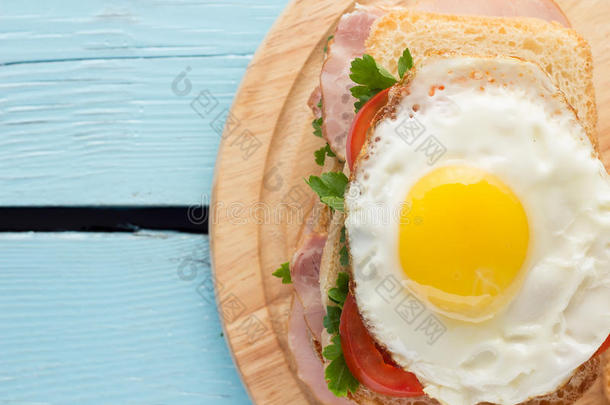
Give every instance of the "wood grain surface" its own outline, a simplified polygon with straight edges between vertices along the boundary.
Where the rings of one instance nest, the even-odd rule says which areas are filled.
[[[227,111],[254,52],[288,0],[116,0],[6,1],[0,4],[0,206],[207,205],[221,129],[215,124],[216,117]],[[238,377],[224,339],[212,293],[207,237],[156,232],[132,235],[59,233],[0,234],[0,405],[127,404],[246,404],[251,403]],[[190,106],[202,92],[218,103],[213,111],[202,116]]]
[[[212,225],[212,250],[213,268],[219,290],[242,297],[246,308],[244,312],[224,325],[233,354],[252,399],[258,404],[313,403],[310,392],[298,382],[286,341],[285,324],[290,307],[291,287],[282,285],[270,274],[278,265],[291,257],[313,196],[303,181],[304,177],[321,171],[313,161],[313,151],[323,146],[323,141],[311,135],[311,115],[305,103],[317,83],[323,57],[323,47],[340,15],[354,4],[349,0],[341,0],[332,2],[293,1],[276,23],[249,66],[232,109],[231,117],[239,120],[240,127],[233,126],[233,119],[227,121],[216,168],[212,205],[216,213]],[[600,118],[599,124],[601,147],[606,164],[610,163],[610,44],[607,40],[610,36],[610,2],[603,0],[560,0],[560,4],[576,28],[592,45],[595,62],[595,80]],[[245,128],[254,134],[263,146],[247,160],[233,142]],[[254,318],[265,332],[252,339],[244,332]],[[298,215],[273,215],[284,210],[286,204],[298,205]],[[225,208],[237,205],[240,209],[232,211]],[[591,403],[600,403],[599,395]]]
[[[66,0],[50,2],[1,1],[0,8],[0,188],[0,205],[185,205],[202,203],[202,195],[209,195],[222,126],[215,118],[226,114],[242,76],[254,52],[287,0],[165,1]],[[208,113],[200,114],[190,106],[203,91],[217,106]],[[188,75],[173,85],[183,71]]]
[[[0,405],[49,404],[245,404],[250,401],[235,374],[229,353],[225,346],[215,304],[206,236],[174,233],[143,232],[135,234],[31,233],[0,234]]]

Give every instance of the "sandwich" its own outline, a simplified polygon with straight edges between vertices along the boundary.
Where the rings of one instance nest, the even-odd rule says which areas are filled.
[[[610,378],[606,352],[610,330],[610,179],[599,155],[591,49],[551,0],[460,2],[422,0],[413,4],[358,6],[342,17],[327,45],[319,84],[310,97],[314,134],[322,139],[314,158],[322,170],[306,179],[317,203],[293,258],[273,272],[295,290],[289,340],[299,376],[314,402],[333,404],[436,404],[459,405],[492,404],[606,404]]]

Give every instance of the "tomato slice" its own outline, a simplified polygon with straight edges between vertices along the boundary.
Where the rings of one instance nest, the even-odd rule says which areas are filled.
[[[386,362],[383,355],[377,347],[360,317],[355,299],[349,294],[344,305],[340,321],[340,331],[342,350],[348,367],[356,379],[374,392],[395,397],[412,397],[424,395],[423,388],[415,375]]]
[[[360,110],[356,115],[349,132],[346,148],[347,161],[351,171],[353,170],[353,166],[365,142],[368,130],[377,112],[388,103],[388,95],[390,88],[389,88],[382,91],[369,100]]]
[[[605,342],[602,345],[595,354],[594,356],[599,355],[603,353],[610,348],[610,335],[609,335]]]

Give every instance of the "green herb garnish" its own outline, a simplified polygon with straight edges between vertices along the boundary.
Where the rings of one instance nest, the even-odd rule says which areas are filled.
[[[350,89],[352,96],[358,100],[355,103],[355,111],[357,112],[373,97],[380,92],[396,84],[398,80],[382,66],[378,65],[372,56],[366,54],[359,58],[354,59],[351,64],[351,72],[350,77],[357,85]],[[398,62],[398,71],[401,79],[408,70],[413,67],[413,59],[410,53],[409,49],[405,49]]]
[[[403,78],[405,73],[413,68],[413,59],[411,54],[408,48],[406,49],[405,49],[401,57],[399,58],[398,63],[398,72],[401,79]]]
[[[325,370],[325,378],[327,382],[328,388],[336,397],[346,397],[350,393],[355,393],[359,386],[359,382],[352,374],[346,364],[343,354],[341,354],[328,365]]]
[[[326,157],[334,157],[336,156],[332,150],[331,149],[328,143],[325,146],[318,150],[314,152],[315,159],[316,163],[320,166],[323,166],[325,162]]]
[[[319,119],[315,119],[312,121],[312,125],[314,130],[313,134],[317,137],[323,138],[322,137],[322,127],[323,119],[321,118],[317,118]]]
[[[334,37],[334,35],[332,35],[328,37],[324,48],[324,53],[326,54],[328,51],[328,46],[330,42]]]
[[[331,361],[336,359],[342,355],[342,350],[341,343],[339,335],[334,335],[331,340],[332,344],[325,347],[322,353],[323,357]]]
[[[327,314],[323,320],[323,325],[329,334],[333,335],[339,332],[339,328],[341,313],[341,308],[337,306],[327,306]]]
[[[344,211],[344,193],[348,183],[348,178],[341,172],[329,172],[323,173],[320,177],[316,176],[310,176],[309,180],[306,180],[307,184],[319,195],[321,201],[333,209],[333,210]]]
[[[372,56],[366,54],[361,58],[357,58],[352,61],[350,78],[356,83],[373,89],[377,89],[381,90],[392,86],[397,82],[396,78],[384,68],[378,65]]]
[[[291,276],[290,272],[289,263],[287,262],[285,263],[284,263],[274,272],[271,274],[274,276],[282,279],[282,283],[285,284],[291,284]]]
[[[331,288],[328,293],[329,298],[334,302],[341,308],[342,308],[349,292],[349,274],[342,272],[338,274],[337,283],[336,282],[337,287]]]
[[[350,88],[352,96],[357,99],[355,106],[356,112],[360,110],[369,100],[381,91],[393,85],[397,82],[396,78],[384,68],[378,65],[372,56],[366,54],[361,58],[357,58],[352,61],[350,78],[359,85]]]
[[[331,340],[332,343],[324,348],[322,354],[325,358],[331,361],[325,370],[325,379],[327,382],[328,388],[335,396],[344,397],[351,393],[355,393],[359,386],[359,382],[352,374],[346,364],[344,356],[342,352],[339,330],[340,320],[343,306],[345,302],[349,289],[349,275],[346,273],[339,273],[337,278],[336,287],[329,289],[329,299],[339,306],[327,306],[327,315],[324,319],[324,325],[328,333],[332,335]]]
[[[349,254],[346,246],[344,245],[340,251],[340,264],[345,267],[349,265]]]

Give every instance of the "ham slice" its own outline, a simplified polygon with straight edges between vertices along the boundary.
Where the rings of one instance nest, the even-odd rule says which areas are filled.
[[[321,333],[323,329],[323,319],[325,315],[325,310],[322,303],[319,286],[319,276],[321,260],[324,247],[327,239],[327,235],[314,232],[309,232],[304,237],[299,248],[295,253],[290,267],[292,281],[299,301],[302,306],[306,323],[310,330],[313,337],[320,343]]]
[[[324,377],[324,365],[312,346],[310,337],[305,322],[303,307],[298,299],[294,299],[292,311],[289,323],[288,338],[290,348],[296,361],[297,371],[299,379],[310,388],[311,392],[320,403],[328,405],[353,405],[352,402],[344,398],[335,397],[328,389]]]
[[[317,119],[321,117],[322,116],[322,112],[320,106],[319,108],[319,104],[321,101],[321,90],[319,86],[313,90],[313,91],[308,101],[308,105],[311,110],[313,114],[315,119]]]
[[[365,42],[368,37],[370,29],[375,20],[383,14],[382,10],[370,8],[360,8],[354,12],[344,15],[340,20],[333,39],[329,45],[327,57],[323,66],[320,79],[320,84],[322,96],[322,111],[324,119],[322,128],[324,136],[333,151],[339,159],[345,160],[347,134],[355,115],[354,104],[356,100],[351,96],[350,89],[354,84],[349,77],[352,60],[363,55],[365,51]]]

